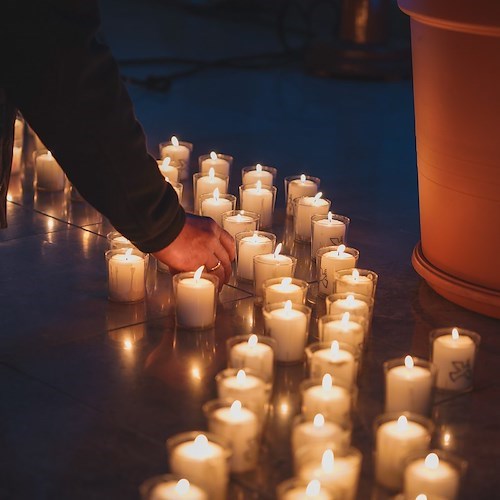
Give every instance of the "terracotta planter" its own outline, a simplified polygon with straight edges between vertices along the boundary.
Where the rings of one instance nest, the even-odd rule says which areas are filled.
[[[413,266],[434,290],[450,300],[472,310],[500,319],[500,2],[484,0],[463,3],[447,0],[399,0],[399,7],[411,17],[412,48],[421,229],[421,241],[413,253]]]

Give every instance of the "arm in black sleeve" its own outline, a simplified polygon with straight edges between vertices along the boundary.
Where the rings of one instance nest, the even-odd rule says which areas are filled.
[[[60,163],[69,178],[85,199],[108,218],[114,227],[145,252],[153,252],[162,249],[174,240],[184,225],[185,215],[173,189],[160,174],[156,162],[147,152],[144,134],[134,114],[133,107],[127,92],[121,81],[117,65],[107,47],[97,41],[95,34],[98,24],[97,6],[93,1],[63,0],[52,2],[36,2],[28,18],[22,16],[24,26],[17,24],[17,31],[9,44],[9,52],[2,57],[7,61],[4,86],[10,99],[17,107]],[[16,18],[10,26],[16,26]]]

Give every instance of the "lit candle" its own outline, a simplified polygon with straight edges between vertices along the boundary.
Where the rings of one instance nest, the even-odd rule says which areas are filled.
[[[312,217],[312,232],[311,255],[311,259],[316,259],[317,252],[321,247],[336,246],[343,244],[345,241],[347,226],[350,221],[347,217],[337,215],[333,215],[330,210],[327,215],[316,215]]]
[[[185,164],[189,163],[190,156],[191,150],[188,143],[183,142],[181,143],[176,136],[172,136],[170,142],[162,144],[161,153],[161,158],[169,157],[172,161],[179,162]]]
[[[322,198],[322,193],[318,192],[314,197],[306,196],[294,200],[294,232],[296,241],[308,242],[311,241],[311,219],[314,215],[327,214],[330,207],[330,201]]]
[[[60,191],[65,189],[66,177],[63,171],[49,150],[47,153],[43,153],[36,156],[35,163],[35,181],[37,189],[49,191]]]
[[[446,329],[442,329],[435,331],[440,335],[434,335],[432,345],[432,361],[435,365],[437,369],[437,375],[436,386],[440,389],[455,391],[465,391],[472,388],[473,380],[473,372],[476,350],[480,337],[476,333],[463,330],[461,335],[457,328],[453,328],[451,334],[447,334]]]
[[[302,393],[302,413],[309,418],[313,418],[315,414],[321,413],[329,420],[336,423],[343,424],[350,421],[350,414],[352,403],[352,396],[350,391],[342,384],[340,386],[338,381],[334,386],[331,374],[325,374],[318,384],[316,379],[312,379],[304,381],[304,389]]]
[[[406,460],[413,454],[424,451],[428,449],[431,437],[429,429],[425,426],[415,421],[410,421],[406,416],[402,415],[396,420],[393,419],[385,422],[378,426],[376,433],[375,474],[377,482],[381,485],[391,490],[399,490],[403,485],[403,474]]]
[[[320,482],[315,478],[306,485],[295,484],[286,489],[278,494],[278,500],[332,500],[332,496],[322,487]]]
[[[202,196],[201,199],[201,215],[210,217],[220,226],[222,226],[222,214],[233,209],[233,202],[230,198],[236,199],[230,195],[226,195],[222,198],[217,187],[212,193],[212,197],[207,197],[210,195]]]
[[[201,278],[204,266],[200,266],[195,273],[182,273],[174,276],[174,288],[176,292],[176,320],[178,325],[185,328],[206,328],[213,325],[215,318],[217,279],[215,276],[207,274]]]
[[[193,179],[193,183],[195,191],[194,196],[194,208],[195,212],[199,212],[199,207],[200,197],[205,194],[210,194],[217,188],[219,189],[219,193],[227,193],[227,177],[223,177],[215,173],[215,169],[211,168],[208,173],[208,175],[201,173],[194,174]]]
[[[125,251],[110,250],[105,254],[108,261],[108,274],[109,296],[110,300],[118,302],[136,302],[144,299],[145,295],[145,257],[132,253],[134,249],[130,248]]]
[[[222,215],[222,227],[234,238],[238,232],[254,231],[258,229],[259,215],[248,211],[232,211]]]
[[[187,479],[183,478],[178,481],[170,481],[160,482],[150,490],[145,500],[179,500],[183,499],[188,500],[208,500],[207,494],[197,486],[191,484]]]
[[[358,321],[363,319],[352,315],[348,312],[346,312],[341,315],[329,315],[321,317],[319,323],[319,337],[321,342],[331,342],[334,340],[348,344],[352,346],[356,349],[362,350],[364,342],[365,332],[365,326]]]
[[[162,160],[158,160],[159,169],[162,175],[171,182],[173,183],[178,181],[179,173],[178,168],[172,165],[171,164],[171,158],[167,156]]]
[[[327,247],[324,252],[321,249],[318,256],[317,269],[318,267],[318,293],[324,296],[334,293],[334,286],[337,271],[345,269],[351,269],[355,267],[359,256],[358,250],[350,248],[346,252],[346,246],[342,244],[336,248],[332,247]]]
[[[257,255],[271,253],[274,247],[274,242],[270,237],[254,232],[252,236],[245,236],[238,241],[237,274],[238,278],[253,281],[254,277],[254,267],[253,258]]]
[[[208,440],[204,434],[200,434],[192,441],[186,441],[174,447],[171,452],[170,459],[171,472],[178,476],[187,478],[190,482],[195,484],[207,492],[209,500],[225,500],[229,473],[227,459],[227,454],[223,447],[217,443]]]
[[[22,147],[20,146],[15,145],[13,146],[12,157],[11,170],[11,174],[14,175],[20,172],[22,155]]]
[[[276,187],[264,186],[260,180],[255,184],[251,184],[240,186],[240,199],[241,209],[251,211],[260,214],[260,224],[262,228],[266,228],[272,226],[272,222],[273,216]]]
[[[265,306],[264,311],[264,322],[266,334],[270,336],[276,341],[276,360],[283,362],[297,362],[302,361],[307,340],[310,312],[310,308],[299,304],[293,304],[289,299],[284,305],[278,304],[273,304]]]
[[[263,285],[266,280],[278,277],[291,277],[294,273],[294,259],[289,256],[281,255],[282,243],[279,243],[276,247],[274,253],[265,254],[261,254],[254,257],[254,286],[255,294],[259,297],[263,295]]]
[[[273,348],[271,346],[259,341],[258,335],[251,334],[247,341],[240,342],[232,346],[229,353],[229,361],[230,367],[241,369],[249,369],[260,375],[266,381],[270,382],[273,376],[274,356]]]
[[[319,185],[319,179],[313,178],[307,178],[305,174],[301,174],[299,179],[295,179],[291,180],[286,184],[287,188],[287,215],[293,215],[293,200],[300,197],[309,196],[315,196],[318,191]]]
[[[444,460],[440,460],[436,453],[430,453],[424,458],[418,459],[410,463],[405,470],[404,477],[404,486],[405,498],[415,498],[419,494],[424,494],[431,498],[439,497],[453,500],[458,497],[460,481],[460,475],[458,470],[448,462]]]
[[[293,303],[304,304],[308,286],[307,282],[289,277],[279,278],[266,280],[263,285],[264,295],[264,305],[275,303],[282,302],[289,300]]]
[[[272,167],[267,167],[263,168],[262,164],[258,164],[254,167],[244,168],[242,172],[242,185],[252,184],[256,184],[259,180],[264,185],[271,186],[273,185],[274,175],[276,175],[276,170]]]
[[[232,157],[226,155],[218,154],[213,151],[207,156],[209,157],[204,156],[200,157],[200,171],[204,173],[208,172],[212,167],[216,173],[225,176],[229,176],[230,169]]]
[[[340,294],[335,294],[332,296],[327,298],[327,312],[331,315],[341,314],[345,312],[349,312],[352,315],[363,317],[368,321],[370,317],[370,308],[369,303],[372,299],[367,300],[367,296],[350,293],[344,297]]]
[[[352,272],[341,272],[336,275],[335,286],[335,290],[337,293],[352,292],[372,297],[374,293],[376,277],[375,273],[370,272],[366,275],[362,275],[358,269],[352,269]]]
[[[384,364],[386,385],[385,398],[385,412],[397,412],[408,411],[420,414],[428,414],[430,410],[431,404],[433,381],[433,374],[431,371],[431,364],[422,360],[417,360],[420,365],[416,366],[414,358],[408,355],[404,358],[404,362],[400,359],[390,361]]]

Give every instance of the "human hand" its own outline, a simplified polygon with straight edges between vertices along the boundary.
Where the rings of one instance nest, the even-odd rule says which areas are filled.
[[[219,279],[220,287],[230,279],[231,273],[231,264],[235,256],[234,240],[228,232],[224,230],[211,218],[186,214],[186,221],[183,228],[175,240],[165,248],[152,254],[158,259],[169,266],[173,273],[184,271],[194,271],[204,264],[208,272],[213,272]],[[216,269],[212,269],[217,267],[220,260],[221,265]]]

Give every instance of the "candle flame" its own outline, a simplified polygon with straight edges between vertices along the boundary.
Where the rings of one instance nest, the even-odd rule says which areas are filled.
[[[325,390],[331,390],[333,386],[333,379],[331,375],[332,374],[325,374],[322,379],[322,388]]]
[[[346,301],[348,305],[353,306],[355,300],[354,295],[350,294],[346,296]]]
[[[331,223],[333,219],[333,215],[331,211],[329,211],[328,214],[328,222]]]
[[[303,183],[306,181],[306,176],[305,174],[301,174],[300,178],[300,182]]]
[[[281,280],[281,285],[283,288],[287,288],[291,285],[292,281],[292,278],[290,277],[286,277]]]
[[[130,248],[126,250],[124,256],[125,254],[125,260],[129,260],[130,255],[131,256],[133,250],[134,249]]]
[[[248,343],[249,347],[254,347],[256,346],[258,342],[258,338],[257,335],[253,334],[249,336]]]
[[[235,400],[232,404],[230,408],[230,415],[233,417],[239,416],[241,413],[242,405],[241,401],[237,400]]]
[[[427,495],[423,494],[419,494],[415,499],[416,500],[428,500],[428,499]]]
[[[204,434],[200,434],[196,436],[194,440],[194,444],[197,448],[201,450],[207,447],[208,445],[208,439]]]
[[[439,466],[439,458],[437,454],[433,453],[429,453],[425,459],[424,462],[425,467],[426,467],[432,470],[436,470]]]
[[[315,480],[310,481],[307,486],[306,489],[306,497],[315,497],[319,495],[321,491],[321,484],[319,480],[317,479],[313,479]]]
[[[320,413],[319,413],[315,415],[313,421],[313,426],[316,428],[321,428],[324,426],[325,422],[324,416]]]
[[[357,281],[358,280],[360,275],[358,270],[354,268],[352,272],[352,277],[354,281]]]
[[[53,156],[50,150],[47,151],[47,155],[51,160],[53,157]]]
[[[252,239],[252,243],[258,243],[258,237],[259,239],[258,233],[256,230],[253,234]]]
[[[171,142],[174,147],[178,147],[179,146],[179,142],[176,136],[172,136],[171,138]]]
[[[131,340],[130,339],[126,339],[123,344],[123,348],[126,350],[131,350],[133,345]]]
[[[239,385],[243,385],[245,383],[246,379],[246,372],[243,370],[241,369],[237,371],[236,380]]]
[[[196,283],[198,283],[200,279],[203,272],[205,266],[203,265],[196,270],[193,277]]]
[[[210,157],[212,161],[214,161],[218,159],[218,158],[217,154],[213,151],[210,153]]]
[[[345,253],[346,247],[346,246],[342,244],[338,246],[337,253],[339,256],[343,255]]]
[[[220,197],[220,193],[218,188],[215,188],[213,192],[213,198],[218,202]]]
[[[262,189],[262,184],[261,180],[258,180],[256,184],[256,188],[257,192],[261,193],[260,192]]]
[[[340,348],[339,342],[337,340],[333,340],[331,346],[331,353],[332,357],[336,358],[339,356]]]
[[[408,427],[408,421],[406,416],[402,415],[398,418],[397,423],[397,428],[399,432],[401,432],[405,431]]]
[[[290,314],[290,313],[292,310],[292,302],[291,300],[287,300],[284,305],[284,310],[286,314]]]
[[[168,157],[165,157],[162,163],[162,167],[165,168],[169,166],[171,161],[171,158],[167,156]]]
[[[190,484],[188,480],[184,478],[178,481],[174,489],[176,494],[183,495],[185,495],[189,493],[190,489]]]
[[[405,367],[409,369],[415,368],[414,367],[414,362],[413,358],[409,355],[407,355],[404,360]]]
[[[452,330],[451,337],[452,335],[452,340],[456,340],[455,341],[459,339],[459,333],[457,328],[453,328]]]
[[[262,166],[259,162],[257,165],[256,163],[256,171],[260,173],[261,171],[262,173]]]
[[[212,166],[209,170],[209,176],[210,180],[213,180],[215,177],[215,170]]]
[[[341,325],[343,328],[347,328],[350,320],[350,313],[348,312],[344,312],[342,315],[341,321]]]
[[[237,222],[242,222],[243,218],[244,217],[240,214],[237,214],[235,220]]]
[[[326,449],[322,456],[321,467],[323,472],[328,473],[333,473],[334,467],[334,454],[332,449]]]
[[[279,254],[280,254],[282,247],[282,243],[279,243],[276,247],[276,248],[274,252],[274,258],[276,259]]]
[[[322,192],[318,192],[314,197],[314,199],[313,203],[316,204],[317,204],[320,199],[321,198],[323,193]]]

